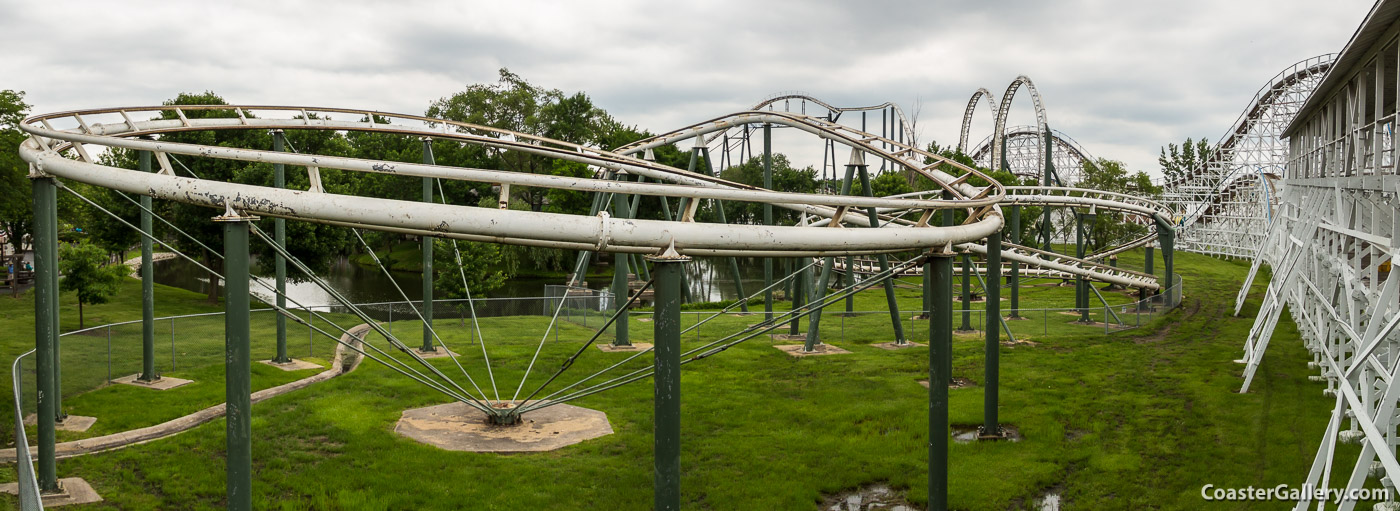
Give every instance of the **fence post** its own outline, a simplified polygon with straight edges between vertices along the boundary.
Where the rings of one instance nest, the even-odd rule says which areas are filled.
[[[107,359],[107,382],[110,383],[112,379],[111,374],[112,355],[111,334],[111,325],[109,324],[106,329]]]

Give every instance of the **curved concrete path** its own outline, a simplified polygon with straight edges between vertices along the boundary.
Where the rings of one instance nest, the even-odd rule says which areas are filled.
[[[56,444],[56,458],[66,458],[108,451],[172,436],[223,416],[226,404],[222,403],[185,416],[152,426],[118,433]],[[318,383],[354,370],[363,359],[363,354],[347,349],[344,343],[353,343],[358,346],[371,327],[367,324],[360,324],[343,335],[335,350],[330,368],[313,376],[256,392],[251,394],[251,402],[255,403]],[[16,448],[0,450],[0,463],[14,463],[17,458]],[[37,446],[30,446],[30,451],[37,457]]]

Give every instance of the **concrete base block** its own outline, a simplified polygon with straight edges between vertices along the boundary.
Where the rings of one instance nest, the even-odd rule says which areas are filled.
[[[69,505],[95,503],[103,500],[83,478],[63,478],[59,480],[60,492],[51,494],[41,494],[42,503],[45,508]],[[18,496],[18,483],[0,484],[0,492]]]
[[[292,359],[288,362],[284,363],[280,363],[269,360],[260,361],[261,363],[273,366],[286,371],[293,371],[322,368],[324,366],[310,362],[296,359]]]
[[[816,344],[811,352],[803,351],[804,345],[795,345],[776,345],[774,347],[792,356],[797,357],[850,354],[850,351],[828,344]]]
[[[903,344],[898,344],[894,342],[885,342],[883,343],[877,343],[870,345],[874,347],[887,350],[897,350],[918,347],[924,347],[927,345],[913,342],[907,342]]]
[[[396,425],[395,432],[410,439],[448,450],[457,451],[507,453],[549,451],[614,433],[604,412],[564,404],[556,405],[525,413],[520,424],[508,426],[489,424],[484,413],[463,403],[455,402],[446,404],[406,410]]]
[[[770,339],[777,341],[806,341],[806,333],[801,333],[799,334],[770,334]]]
[[[596,345],[599,350],[605,352],[637,352],[652,348],[653,344],[649,343],[634,343],[624,346],[620,346],[609,344],[600,344]]]
[[[98,418],[93,417],[74,415],[69,415],[62,421],[56,422],[55,426],[57,431],[63,431],[84,432],[91,428]],[[30,414],[25,417],[24,422],[25,425],[37,425],[37,414]]]
[[[439,358],[453,356],[459,356],[459,354],[438,346],[437,349],[433,351],[423,351],[420,349],[413,350],[418,356],[424,359]]]
[[[113,383],[148,388],[158,390],[168,390],[192,383],[192,380],[163,376],[152,382],[147,382],[139,380],[139,374],[135,374],[124,377],[118,378],[112,381]]]

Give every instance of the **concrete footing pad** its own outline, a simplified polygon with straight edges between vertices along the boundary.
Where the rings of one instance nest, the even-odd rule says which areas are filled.
[[[803,351],[804,345],[776,345],[774,347],[792,356],[798,357],[849,354],[852,352],[829,344],[818,344],[813,347],[813,351],[809,352]]]
[[[62,431],[83,432],[91,428],[96,423],[97,417],[70,415],[63,420],[55,423],[56,430]],[[24,422],[25,425],[37,425],[37,414],[30,414],[25,417]]]
[[[168,390],[192,383],[192,380],[163,376],[153,382],[147,382],[139,380],[139,374],[134,374],[128,376],[115,379],[112,383],[148,388],[158,390]]]
[[[452,451],[510,453],[549,451],[614,433],[604,412],[565,404],[556,405],[524,413],[519,424],[508,426],[488,424],[484,413],[461,402],[405,410],[396,425],[395,432],[410,439]]]
[[[625,346],[621,346],[609,344],[598,344],[597,348],[604,352],[637,352],[652,348],[654,344],[648,343],[634,343]]]
[[[444,348],[439,347],[434,351],[423,351],[420,349],[413,350],[418,356],[424,359],[428,359],[452,356],[459,356],[461,355],[450,351]]]
[[[895,342],[889,342],[870,344],[874,347],[891,351],[916,347],[925,347],[925,344],[905,341],[907,342],[903,344],[898,344]]]
[[[288,362],[284,363],[280,363],[269,360],[262,360],[261,363],[273,366],[286,371],[293,371],[322,368],[324,366],[310,362],[296,359],[292,359]]]
[[[42,504],[45,508],[69,505],[95,503],[103,500],[89,484],[83,478],[63,478],[58,481],[61,489],[59,493],[41,495]],[[0,484],[0,492],[18,496],[18,483]]]

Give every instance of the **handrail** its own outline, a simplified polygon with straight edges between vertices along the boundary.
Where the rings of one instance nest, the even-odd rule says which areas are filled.
[[[14,397],[16,458],[18,489],[20,508],[25,511],[40,511],[44,510],[37,481],[23,421],[21,373],[20,369],[21,361],[27,356],[34,354],[36,350],[31,350],[15,358],[12,367],[12,380]]]

